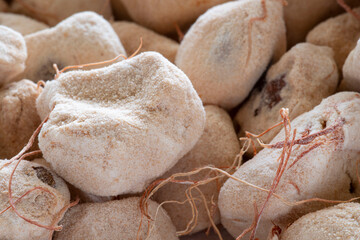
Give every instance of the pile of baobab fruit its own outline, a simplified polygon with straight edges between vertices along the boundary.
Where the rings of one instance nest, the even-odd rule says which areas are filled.
[[[360,239],[360,93],[360,7],[359,0],[92,0],[0,0],[0,160],[0,240],[55,239],[187,240],[214,239],[306,240]]]

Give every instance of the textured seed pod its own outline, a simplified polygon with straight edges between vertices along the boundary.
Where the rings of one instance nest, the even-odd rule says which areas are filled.
[[[239,142],[236,135],[231,119],[225,111],[217,106],[205,106],[206,118],[205,128],[202,136],[193,149],[182,158],[178,162],[174,167],[161,177],[161,179],[167,178],[174,174],[181,172],[182,173],[191,171],[195,169],[210,165],[220,167],[231,166],[240,150]],[[183,205],[177,204],[165,204],[164,207],[173,221],[178,231],[183,231],[191,220],[193,216],[189,203]],[[185,192],[189,185],[170,183],[161,188],[155,193],[154,198],[158,203],[174,200],[181,202],[186,200]],[[199,187],[206,199],[209,209],[211,209],[213,204],[217,204],[217,199],[219,192],[219,188],[225,179],[223,179]],[[200,200],[197,205],[199,215],[198,216],[196,227],[193,229],[192,234],[207,228],[211,225],[204,203]],[[204,171],[200,174],[190,177],[191,180],[203,180],[209,177],[209,171]],[[220,219],[219,212],[215,211],[212,216],[215,223],[219,223]],[[200,194],[195,190],[192,191],[194,198],[202,199]]]
[[[138,49],[141,37],[143,42],[140,52],[155,51],[160,53],[171,62],[175,62],[175,58],[179,45],[178,43],[164,36],[158,34],[152,31],[134,23],[123,21],[113,22],[112,26],[119,37],[125,49],[130,56],[133,53]]]
[[[321,102],[321,100],[335,93],[338,82],[338,72],[336,64],[334,60],[334,53],[330,48],[317,46],[307,43],[302,43],[295,46],[284,55],[281,60],[272,66],[267,73],[265,82],[261,89],[255,89],[252,93],[250,98],[239,110],[235,118],[241,129],[240,135],[245,137],[245,130],[255,134],[259,134],[282,120],[279,114],[280,109],[285,107],[289,109],[289,115],[292,120],[301,114],[310,110]],[[276,128],[260,138],[263,142],[268,143],[275,137],[281,128]],[[248,151],[253,152],[252,148]]]
[[[73,201],[77,201],[75,200],[79,199],[79,203],[98,203],[103,202],[110,201],[115,199],[115,197],[106,197],[98,196],[91,194],[85,192],[68,183],[66,183],[70,192],[72,202]],[[34,163],[37,163],[47,167],[49,169],[53,171],[50,164],[43,158],[37,158],[31,161]]]
[[[244,100],[251,90],[266,68],[274,54],[280,57],[285,50],[285,27],[282,15],[283,7],[280,1],[274,0],[269,0],[265,1],[267,16],[264,21],[254,21],[255,18],[264,16],[264,9],[261,0],[244,0],[222,4],[211,9],[201,16],[189,30],[180,45],[176,59],[176,65],[185,72],[192,82],[194,87],[205,104],[214,104],[228,109],[234,107]]]
[[[40,93],[40,88],[38,91],[36,84],[28,80],[24,80],[8,84],[0,88],[0,158],[10,158],[18,153],[26,144],[33,133],[40,123],[40,118],[37,113],[36,106],[36,99]]]
[[[18,212],[25,217],[31,220],[44,225],[52,225],[53,221],[60,220],[62,216],[59,216],[60,210],[69,204],[70,196],[68,189],[64,181],[46,167],[39,164],[23,160],[16,169],[12,179],[12,192],[14,201],[30,190],[37,186],[50,192],[46,192],[38,189],[31,192],[16,203],[15,205]],[[44,240],[49,238],[50,231],[27,222],[21,218],[11,209],[10,209],[0,215],[0,239],[25,240]],[[10,175],[14,168],[17,161],[9,165],[5,165],[8,161],[4,160],[0,160],[0,212],[9,206],[8,191],[8,187]]]
[[[360,235],[360,203],[347,203],[345,204],[341,204],[305,215],[292,224],[281,236],[281,240],[296,240],[319,239],[335,240],[340,239],[357,239]]]
[[[286,169],[276,190],[276,194],[291,202],[316,198],[335,200],[347,200],[351,198],[360,196],[360,189],[356,174],[356,163],[360,157],[360,140],[358,131],[360,126],[360,94],[351,92],[342,92],[326,98],[322,103],[310,111],[301,115],[292,121],[292,129],[296,129],[296,140],[299,144],[294,145]],[[219,197],[219,206],[221,214],[221,222],[233,236],[237,236],[252,224],[254,217],[254,201],[257,205],[259,210],[265,201],[268,193],[230,179],[225,182],[221,189]],[[280,163],[278,159],[282,152],[281,143],[284,139],[284,129],[272,140],[271,145],[280,142],[280,148],[267,148],[262,150],[252,159],[243,164],[232,176],[244,180],[262,188],[269,189]],[[260,239],[265,239],[275,224],[283,229],[303,215],[327,207],[330,203],[318,202],[311,202],[295,206],[287,205],[273,195],[261,216],[261,220],[255,235]]]
[[[4,26],[0,26],[0,86],[1,86],[11,81],[25,69],[25,62],[27,58],[27,50],[24,38],[21,34],[15,31],[10,28]]]
[[[30,18],[19,14],[7,13],[0,13],[0,25],[3,25],[13,29],[14,30],[22,34],[22,35],[26,35],[42,30],[46,29],[49,27],[47,25],[43,23]]]
[[[340,88],[342,90],[355,91],[360,92],[360,40],[359,40],[356,47],[354,48],[347,58],[343,67],[343,75],[344,79],[341,83]]]
[[[141,215],[138,196],[120,200],[105,202],[107,203],[87,203],[78,205],[68,210],[63,220],[59,223],[63,225],[63,230],[55,233],[54,240],[65,240],[86,239],[90,240],[103,239],[111,239],[132,240],[137,239],[137,235],[141,220],[142,222],[139,233],[139,239],[158,240],[176,240],[176,230],[170,219],[163,208],[159,206],[156,202],[150,200],[148,204],[149,214],[155,221],[148,221],[146,217]]]
[[[26,62],[26,68],[21,77],[35,81],[42,80],[50,80],[54,78],[55,72],[52,64],[57,64],[60,69],[67,66],[103,61],[111,59],[121,54],[126,54],[124,49],[119,39],[109,23],[96,13],[88,12],[83,12],[74,15],[63,21],[54,27],[28,35],[25,38],[28,51],[28,58]]]
[[[146,27],[154,30],[160,33],[164,33],[175,32],[175,23],[181,27],[189,25],[208,9],[216,5],[229,1],[230,0],[168,0],[164,1],[150,0],[121,0],[122,4],[119,4],[119,12],[125,12],[121,10],[121,6],[124,6],[127,12],[134,21]]]
[[[360,37],[360,21],[353,16],[349,13],[345,13],[335,17],[327,20],[321,23],[308,33],[305,41],[318,45],[331,47],[334,51],[335,55],[335,60],[337,64],[339,69],[342,70],[344,62],[349,54],[356,46],[357,41]],[[360,7],[353,10],[358,14],[360,14]]]
[[[294,0],[287,0],[288,4],[284,9],[284,16],[286,24],[287,32],[287,38],[288,46],[291,47],[296,44],[304,41],[306,36],[308,32],[321,22],[344,11],[338,3],[337,0],[300,0],[302,1]],[[359,5],[359,0],[346,0],[346,3],[353,7]]]
[[[45,159],[50,162],[54,170],[67,181],[84,191],[95,195],[106,196],[140,192],[151,180],[162,175],[168,170],[193,147],[201,135],[204,127],[205,117],[204,109],[198,96],[185,74],[158,53],[152,52],[146,52],[135,57],[100,69],[88,71],[75,71],[62,74],[57,80],[49,81],[37,101],[37,107],[39,115],[44,118],[51,112],[49,119],[44,125],[39,136],[39,145]]]
[[[84,11],[92,11],[97,13],[103,16],[107,19],[111,19],[112,17],[110,1],[98,0],[54,0],[49,1],[37,0],[22,0],[20,1],[13,1],[11,8],[12,12],[21,13],[30,16],[30,17],[44,22],[52,26],[67,18],[76,13]]]

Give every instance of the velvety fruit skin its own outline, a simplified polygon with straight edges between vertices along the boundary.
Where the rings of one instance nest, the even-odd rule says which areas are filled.
[[[86,192],[101,196],[106,196],[141,192],[155,178],[160,176],[168,170],[195,145],[202,134],[205,122],[205,113],[200,99],[185,74],[161,55],[154,52],[147,52],[104,68],[88,71],[74,71],[62,74],[57,80],[47,82],[45,87],[37,102],[37,110],[43,120],[50,112],[49,119],[44,125],[39,135],[39,145],[45,159],[50,162],[54,170],[67,181]]]
[[[198,18],[186,34],[180,45],[175,62],[178,67],[184,71],[192,82],[202,101],[206,104],[213,104],[228,109],[235,107],[245,99],[270,62],[272,58],[279,58],[286,50],[285,25],[283,18],[283,7],[280,0],[266,0],[267,18],[263,21],[254,21],[255,18],[262,17],[264,10],[260,0],[244,0],[242,1],[234,1],[214,7]],[[251,29],[248,24],[252,24]]]
[[[259,81],[264,81],[262,86],[253,90],[250,97],[240,108],[235,118],[240,127],[239,135],[244,138],[246,130],[254,134],[259,134],[276,124],[282,121],[279,111],[284,107],[289,108],[289,118],[293,119],[305,112],[310,110],[320,103],[323,99],[335,93],[338,83],[339,73],[334,58],[334,54],[331,48],[322,46],[318,46],[308,43],[301,43],[296,45],[283,55],[281,59],[275,64],[270,67],[265,78]],[[260,138],[265,143],[269,143],[277,134],[282,129],[277,127]],[[253,156],[253,150],[251,147],[248,152]],[[255,145],[260,150],[260,143]]]
[[[240,151],[240,145],[237,137],[230,117],[226,111],[214,105],[205,105],[206,119],[205,128],[201,137],[192,150],[187,153],[183,158],[179,160],[177,164],[164,174],[160,179],[165,179],[176,173],[186,173],[205,166],[225,167],[233,164],[237,155]],[[190,204],[164,204],[164,209],[167,211],[178,231],[184,231],[191,220],[193,216]],[[173,183],[169,183],[162,187],[154,194],[154,199],[160,203],[173,200],[182,202],[187,199],[185,193],[189,185]],[[204,195],[209,207],[217,204],[217,200],[219,188],[226,178],[222,178],[199,187],[199,189]],[[211,224],[203,201],[198,201],[196,204],[198,211],[197,223],[191,234],[208,228]],[[204,170],[200,173],[189,177],[189,180],[200,181],[208,178],[210,170]],[[217,209],[213,214],[213,220],[217,225],[220,221],[220,215]],[[191,194],[195,198],[202,199],[201,193],[194,189]]]
[[[346,203],[307,214],[296,221],[280,235],[282,240],[296,240],[319,239],[337,240],[338,239],[357,239],[360,235],[360,203]]]
[[[141,239],[156,240],[178,240],[176,234],[176,230],[165,210],[155,202],[150,200],[148,203],[148,211],[149,215],[154,221],[147,221],[146,217],[141,215],[139,204],[140,197],[131,197],[119,200],[102,203],[90,203],[80,204],[68,210],[62,221],[59,223],[63,225],[63,230],[55,233],[54,240],[70,240],[85,239],[89,240],[108,239],[135,240],[137,236]]]
[[[356,174],[356,165],[360,158],[360,94],[352,92],[340,92],[325,99],[312,110],[301,115],[291,121],[292,130],[296,129],[296,140],[301,139],[293,148],[285,171],[276,189],[275,193],[290,202],[295,202],[315,198],[335,200],[346,200],[360,196],[360,189]],[[254,216],[254,201],[260,210],[268,194],[268,193],[236,181],[232,179],[228,179],[221,189],[219,197],[219,207],[221,215],[221,222],[230,233],[235,237],[252,224]],[[273,195],[261,216],[261,220],[255,236],[265,240],[274,223],[283,229],[303,215],[329,206],[329,203],[319,202],[312,202],[295,206],[287,205]],[[243,164],[232,176],[243,180],[262,188],[269,189],[275,176],[280,163],[278,159],[282,153],[282,148],[264,148],[255,157]],[[272,140],[271,145],[284,140],[284,129]],[[305,141],[306,137],[310,138],[322,131],[326,132],[309,142]]]
[[[70,203],[70,194],[65,182],[52,171],[45,166],[35,163],[29,161],[23,160],[17,167],[12,179],[11,189],[14,201],[35,187],[39,187],[46,190],[35,190],[28,194],[15,204],[17,211],[23,216],[42,225],[51,226],[55,220],[61,221],[62,216],[60,213],[62,209]],[[11,209],[10,209],[0,215],[0,239],[25,240],[45,240],[49,239],[50,231],[25,221],[21,218]],[[15,166],[18,162],[16,161],[9,165],[7,160],[0,160],[0,212],[9,206],[9,196],[8,191],[10,176]]]
[[[26,63],[26,68],[23,74],[17,78],[21,79],[25,78],[36,82],[40,80],[53,80],[56,72],[53,65],[56,64],[59,70],[67,66],[99,62],[112,59],[121,54],[126,56],[126,53],[118,37],[111,26],[111,24],[99,15],[93,12],[81,12],[73,15],[51,28],[47,29],[25,36],[26,45],[28,50],[28,57]]]
[[[0,89],[0,159],[9,159],[17,154],[27,143],[29,139],[41,122],[36,109],[36,100],[41,91],[41,88],[37,88],[37,85],[31,81],[27,80],[22,80],[20,81],[7,84]],[[37,142],[35,142],[32,149],[38,149]]]
[[[39,31],[43,30],[48,28],[49,27],[45,24],[20,14],[9,13],[5,12],[1,12],[0,15],[0,25],[3,25],[9,27],[25,36],[26,35]]]
[[[25,67],[25,62],[28,56],[27,51],[27,47],[25,43],[24,37],[19,33],[10,28],[0,25],[0,87],[9,82],[14,81],[15,77],[24,71]]]

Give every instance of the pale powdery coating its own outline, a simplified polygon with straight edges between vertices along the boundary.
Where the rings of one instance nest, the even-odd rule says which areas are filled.
[[[43,23],[30,18],[23,15],[10,13],[0,13],[0,25],[3,25],[13,29],[14,30],[22,34],[22,35],[26,35],[42,30],[46,29],[49,27],[47,25]]]
[[[14,156],[24,147],[35,130],[39,126],[41,122],[36,109],[36,100],[39,95],[41,90],[37,88],[36,84],[28,80],[22,80],[22,81],[11,83],[0,88],[0,158],[10,158]]]
[[[78,205],[68,210],[60,224],[63,224],[63,230],[55,233],[54,240],[70,240],[85,239],[89,240],[106,239],[110,239],[133,240],[137,239],[137,235],[141,221],[141,226],[139,234],[139,239],[156,240],[177,240],[176,234],[176,230],[165,210],[155,202],[150,200],[148,203],[149,216],[156,221],[148,221],[147,217],[141,214],[139,205],[140,197],[131,197],[120,200],[111,201],[104,203],[87,203]],[[150,231],[148,233],[148,226]]]
[[[360,94],[351,92],[342,92],[327,98],[319,105],[312,110],[301,115],[292,121],[292,130],[297,129],[296,140],[327,128],[328,133],[317,138],[308,144],[294,146],[286,169],[277,188],[276,193],[289,201],[294,202],[318,197],[323,199],[338,200],[347,200],[360,195],[360,190],[356,175],[356,163],[360,157],[360,136],[359,132],[360,126]],[[234,180],[227,180],[221,189],[219,197],[219,206],[221,214],[221,222],[232,235],[236,236],[252,224],[254,216],[253,202],[257,203],[259,211],[265,200],[268,193],[259,190]],[[274,223],[283,229],[303,215],[328,206],[329,204],[318,202],[313,202],[292,207],[287,205],[275,197],[271,197],[264,211],[256,235],[260,239],[265,239],[272,228]],[[282,149],[263,149],[255,157],[244,164],[235,172],[233,176],[251,183],[269,190],[279,165],[278,159],[281,153]],[[270,143],[277,143],[284,139],[283,129]],[[291,165],[298,157],[299,161],[289,169]],[[328,130],[337,125],[334,131]]]
[[[112,19],[111,5],[110,1],[104,0],[53,0],[49,1],[39,0],[22,0],[20,1],[13,1],[11,8],[12,12],[21,13],[30,16],[30,17],[46,23],[51,26],[53,26],[65,19],[76,13],[84,11],[92,11],[104,16],[105,19]]]
[[[57,220],[61,220],[60,210],[70,203],[70,195],[65,182],[54,173],[42,165],[24,160],[18,166],[12,179],[12,192],[14,201],[30,190],[36,187],[40,187],[50,191],[50,193],[42,190],[34,190],[15,204],[17,210],[25,217],[44,225],[50,225]],[[11,209],[0,215],[0,239],[23,240],[44,240],[49,239],[50,231],[27,222],[21,218]],[[17,161],[7,166],[4,165],[9,162],[5,160],[0,160],[0,212],[9,206],[8,199],[8,188],[10,175],[14,168]]]
[[[205,106],[206,118],[206,122],[204,131],[201,137],[193,149],[182,158],[178,162],[175,166],[161,177],[161,179],[167,178],[176,173],[185,173],[201,167],[212,165],[218,167],[230,167],[233,163],[237,154],[240,152],[240,146],[230,116],[218,106]],[[178,231],[183,231],[192,218],[191,206],[187,203],[183,205],[170,203],[163,206],[170,216]],[[170,183],[161,188],[154,196],[155,200],[160,203],[166,201],[176,200],[181,202],[187,200],[185,192],[189,185]],[[197,232],[207,228],[211,225],[210,221],[200,194],[195,189],[192,191],[193,197],[201,200],[197,201],[198,213],[197,225],[191,233]],[[212,200],[216,203],[220,187],[224,180],[215,181],[199,187],[205,197],[209,208],[213,207]],[[206,170],[201,173],[190,177],[191,180],[203,180],[209,177],[209,171]],[[220,216],[217,210],[213,216],[214,223],[220,223]]]
[[[112,26],[120,39],[128,55],[133,54],[138,48],[140,44],[140,38],[142,38],[143,42],[140,52],[155,51],[160,53],[171,62],[174,62],[179,45],[178,43],[173,40],[166,37],[158,34],[135,23],[123,21],[115,22],[112,25]]]
[[[282,16],[283,7],[280,1],[274,0],[266,0],[266,6],[268,15],[265,21],[258,21],[254,22],[251,32],[252,40],[251,49],[251,53],[248,64],[246,64],[249,53],[249,35],[248,28],[250,19],[263,16],[263,9],[261,4],[261,0],[244,0],[223,4],[215,7],[209,10],[197,20],[187,33],[180,45],[176,59],[176,65],[185,72],[192,82],[199,95],[205,104],[214,104],[228,109],[234,107],[245,99],[254,85],[266,68],[277,49],[283,49],[279,52],[285,51],[285,28]]]
[[[348,239],[346,240],[357,239],[360,235],[360,203],[347,203],[345,204],[341,204],[305,215],[292,224],[281,236],[281,240],[306,240],[310,239],[317,240],[321,240],[325,239],[329,240]]]
[[[343,67],[343,74],[344,78],[342,82],[341,81],[341,86],[342,90],[347,90],[360,92],[360,39],[357,43],[357,45],[351,52],[347,58]]]
[[[319,23],[323,21],[332,16],[336,16],[338,14],[342,11],[345,11],[341,7],[337,2],[337,0],[287,0],[288,4],[284,9],[284,18],[285,18],[287,33],[286,31],[288,46],[291,47],[299,42],[303,42],[308,32]],[[359,5],[358,0],[346,0],[345,2],[351,6]]]
[[[334,51],[335,55],[335,60],[337,64],[339,69],[341,70],[346,59],[349,54],[356,46],[357,41],[360,37],[360,21],[351,14],[349,13],[345,13],[338,16],[327,20],[317,25],[314,29],[310,31],[306,38],[306,41],[314,44],[319,45],[331,47]],[[360,7],[353,10],[358,14],[360,14]]]
[[[8,82],[12,81],[14,77],[24,71],[25,67],[25,62],[27,58],[27,51],[25,41],[22,35],[15,31],[10,28],[4,26],[0,26],[0,86]]]
[[[154,52],[146,52],[128,60],[117,63],[105,68],[88,71],[76,71],[63,74],[56,80],[47,82],[44,90],[37,100],[37,111],[43,120],[51,111],[50,118],[44,125],[39,136],[39,146],[43,153],[45,159],[50,162],[55,171],[67,181],[86,192],[102,196],[106,196],[140,192],[153,179],[163,174],[168,170],[193,147],[202,134],[205,122],[205,114],[201,101],[184,73],[159,54]]]
[[[283,106],[290,109],[289,115],[291,120],[303,113],[310,110],[321,102],[321,100],[335,93],[338,81],[338,72],[336,64],[333,57],[333,52],[330,48],[317,46],[307,43],[300,43],[295,46],[284,55],[279,62],[273,65],[267,73],[265,85],[260,90],[254,89],[250,98],[239,110],[235,118],[241,129],[240,136],[245,136],[245,130],[255,134],[259,134],[277,123],[282,121],[279,111]],[[268,143],[274,138],[281,128],[278,127],[260,138],[263,142]]]
[[[154,30],[160,33],[176,32],[175,24],[182,27],[189,25],[208,9],[216,5],[230,1],[228,0],[168,0],[164,1],[154,0],[121,0],[130,17],[136,22],[146,27]]]
[[[85,192],[81,190],[66,182],[67,185],[70,192],[71,198],[72,201],[76,201],[78,198],[80,203],[94,203],[110,201],[115,199],[115,197],[106,197],[98,196],[91,194]],[[43,158],[37,158],[31,161],[34,163],[37,163],[42,165],[45,166],[52,171],[53,171],[50,164]]]
[[[40,31],[26,36],[25,38],[28,51],[28,58],[26,62],[26,68],[21,77],[35,81],[42,80],[49,80],[54,78],[55,71],[53,67],[53,63],[57,64],[60,70],[66,66],[97,62],[102,61],[109,60],[121,54],[126,55],[125,51],[118,37],[108,22],[96,13],[90,12],[82,12],[72,16],[52,28]]]

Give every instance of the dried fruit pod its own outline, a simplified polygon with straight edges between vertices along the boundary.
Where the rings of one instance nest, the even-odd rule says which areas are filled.
[[[64,181],[44,166],[24,160],[18,166],[12,178],[12,193],[16,208],[19,213],[25,217],[31,220],[44,225],[50,225],[54,224],[54,220],[60,220],[62,216],[60,211],[69,204],[70,196],[68,189]],[[21,218],[10,208],[6,211],[0,214],[0,239],[27,240],[48,239],[51,231],[27,222]],[[0,181],[0,211],[4,210],[9,206],[8,189],[10,175],[15,167],[16,161],[7,166],[8,161],[0,160],[0,174],[2,181]],[[26,192],[36,187],[41,189],[34,190],[29,193],[19,200]]]
[[[282,16],[283,7],[280,0],[244,0],[222,4],[211,9],[199,18],[186,34],[180,45],[176,59],[176,65],[185,72],[192,82],[202,100],[206,104],[214,104],[228,109],[234,107],[245,99],[254,85],[266,68],[275,53],[280,56],[285,50],[285,28]],[[263,20],[255,19],[266,16]]]
[[[331,47],[334,51],[335,55],[335,60],[337,64],[339,69],[341,70],[346,59],[349,54],[355,47],[357,42],[360,37],[360,21],[353,16],[353,15],[349,13],[345,13],[335,17],[327,20],[321,23],[308,33],[305,41],[318,45]],[[358,14],[360,14],[360,7],[353,10]]]
[[[54,240],[60,240],[64,239],[68,240],[83,239],[93,240],[100,239],[111,239],[132,240],[137,239],[160,240],[177,240],[175,228],[170,219],[163,208],[153,201],[149,201],[148,207],[150,215],[154,221],[148,219],[142,215],[139,206],[139,197],[131,197],[120,200],[101,203],[90,203],[80,204],[68,210],[60,224],[63,224],[63,230],[55,233]]]
[[[83,12],[74,15],[63,21],[56,26],[52,28],[28,35],[25,38],[28,51],[28,58],[26,62],[26,68],[21,77],[35,81],[42,80],[50,80],[54,78],[55,72],[53,64],[57,64],[60,69],[67,66],[103,61],[111,59],[121,54],[126,55],[125,51],[119,39],[109,23],[96,13],[88,12]]]
[[[359,133],[360,121],[360,94],[351,92],[342,92],[326,98],[322,103],[310,111],[301,115],[291,122],[292,128],[297,130],[294,145],[287,166],[277,187],[275,193],[287,201],[293,202],[315,198],[334,200],[347,200],[360,195],[360,190],[356,175],[356,163],[359,159],[360,143]],[[225,182],[221,189],[219,197],[219,206],[221,214],[221,222],[232,235],[236,236],[251,225],[254,219],[254,203],[261,209],[269,193],[230,179]],[[269,189],[272,184],[280,163],[279,158],[282,153],[281,149],[284,144],[284,129],[273,140],[268,148],[262,150],[255,157],[244,164],[232,175],[262,188]],[[267,235],[275,224],[283,229],[298,218],[307,213],[329,206],[329,203],[313,201],[309,201],[305,204],[295,205],[287,205],[273,194],[262,214],[260,223],[256,232],[256,238],[266,239]]]
[[[357,239],[360,235],[360,229],[359,225],[360,221],[360,203],[345,203],[310,213],[302,217],[295,222],[288,228],[284,232],[281,237],[281,240],[296,240],[319,239],[335,240],[338,239]]]
[[[338,14],[343,10],[336,0],[300,0],[302,1],[294,0],[287,0],[288,4],[284,9],[284,16],[286,24],[287,34],[287,38],[288,46],[292,47],[294,45],[305,40],[307,33],[319,23],[323,21],[332,16],[336,16]],[[346,3],[352,6],[359,5],[358,0],[346,0]]]
[[[45,159],[50,162],[55,171],[67,181],[86,192],[102,196],[106,196],[140,192],[153,179],[163,174],[168,170],[193,147],[202,134],[205,121],[205,113],[201,102],[190,81],[183,72],[159,54],[154,52],[146,52],[135,57],[100,69],[88,71],[75,71],[62,74],[58,79],[47,83],[37,102],[38,114],[44,119],[51,111],[49,119],[44,125],[39,136],[39,145]]]
[[[76,13],[84,11],[92,11],[104,16],[107,20],[112,18],[111,6],[110,1],[105,0],[90,0],[92,1],[84,0],[53,0],[49,1],[37,0],[16,0],[12,2],[11,8],[12,12],[22,13],[40,21],[44,22],[52,26],[67,18]]]
[[[148,28],[155,30],[156,32],[163,33],[175,32],[175,23],[181,27],[189,25],[208,9],[216,5],[229,1],[230,0],[168,0],[164,1],[150,0],[120,0],[131,18],[136,22]],[[119,9],[122,13],[124,10]]]
[[[3,25],[13,29],[14,30],[22,34],[22,35],[26,35],[42,30],[46,29],[49,27],[47,25],[43,23],[30,18],[19,14],[7,13],[0,13],[0,25]]]
[[[206,118],[206,122],[204,131],[201,137],[193,149],[189,152],[172,168],[161,177],[161,179],[167,178],[174,174],[192,171],[195,169],[210,165],[225,168],[231,166],[240,150],[240,146],[230,116],[218,106],[205,106]],[[193,216],[190,203],[182,204],[171,204],[164,204],[163,206],[171,218],[178,231],[183,231],[191,220]],[[161,188],[155,193],[154,198],[157,202],[161,203],[165,201],[177,201],[182,202],[186,200],[185,192],[189,186],[184,184],[170,183]],[[204,194],[209,210],[216,210],[211,212],[214,223],[216,224],[220,222],[220,216],[217,208],[213,209],[214,205],[216,206],[220,187],[224,181],[224,177],[198,188]],[[200,193],[195,189],[191,191],[193,197],[200,200],[195,202],[199,213],[195,228],[190,233],[194,233],[202,230],[208,228],[211,224],[210,220]],[[209,171],[204,171],[199,174],[190,176],[188,180],[196,181],[203,180],[209,177]]]
[[[27,50],[24,38],[21,34],[15,31],[10,28],[4,26],[0,26],[0,86],[6,83],[11,81],[25,69],[25,62],[27,58]]]
[[[284,107],[289,108],[289,115],[292,120],[301,114],[310,110],[321,102],[321,100],[335,93],[338,82],[338,72],[336,64],[334,60],[334,53],[330,48],[317,46],[307,43],[302,43],[296,45],[283,56],[280,61],[273,65],[267,73],[264,85],[259,90],[255,88],[249,99],[239,110],[235,118],[241,128],[240,135],[245,137],[245,130],[255,134],[259,134],[276,124],[282,120],[279,114],[280,109]],[[275,137],[281,128],[276,128],[260,138],[267,144]]]
[[[360,92],[360,40],[359,40],[356,47],[353,49],[347,58],[343,67],[343,74],[344,78],[341,83],[340,88],[342,90],[347,90]]]
[[[76,201],[78,198],[80,203],[98,203],[103,202],[110,201],[115,199],[115,197],[106,197],[98,196],[91,194],[85,192],[68,183],[67,184],[68,188],[70,192],[71,198],[72,201]],[[43,158],[37,158],[31,161],[34,163],[37,163],[47,167],[49,169],[53,171],[50,164]]]
[[[10,158],[15,155],[24,147],[35,130],[40,123],[40,118],[37,113],[36,106],[36,98],[39,96],[40,92],[35,84],[28,80],[22,80],[22,81],[11,83],[0,88],[0,158]]]
[[[155,51],[160,53],[171,62],[175,62],[175,58],[179,45],[179,44],[173,40],[166,37],[158,34],[135,23],[123,21],[113,22],[112,26],[119,37],[124,47],[128,54],[132,54],[137,50],[139,46],[139,41],[142,37],[143,43],[140,52]]]

